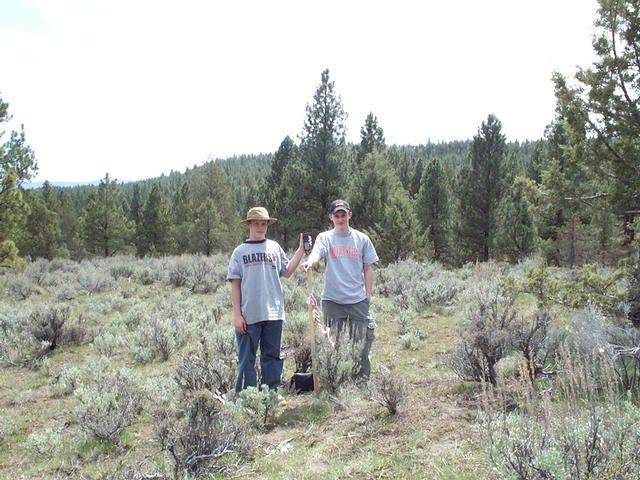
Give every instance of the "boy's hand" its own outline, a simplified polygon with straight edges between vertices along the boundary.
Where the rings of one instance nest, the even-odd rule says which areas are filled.
[[[246,335],[247,334],[246,327],[246,322],[244,318],[240,315],[234,318],[234,327],[237,332],[242,335]]]
[[[298,249],[306,252],[310,252],[312,248],[313,244],[312,237],[310,234],[307,234],[307,238],[308,248],[305,248],[304,236],[305,234],[304,233],[300,233],[299,244]]]

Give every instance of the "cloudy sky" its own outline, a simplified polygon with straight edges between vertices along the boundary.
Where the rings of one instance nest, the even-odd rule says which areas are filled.
[[[347,139],[357,143],[361,126],[369,111],[376,115],[389,144],[415,144],[471,138],[490,112],[501,120],[508,140],[538,139],[553,118],[555,102],[551,74],[555,70],[572,77],[578,65],[587,66],[594,60],[591,44],[597,8],[596,0],[461,0],[457,1],[297,0],[179,1],[147,0],[1,0],[0,5],[0,94],[13,116],[10,130],[24,124],[28,144],[36,151],[40,169],[35,180],[66,181],[94,181],[106,174],[121,181],[154,177],[203,163],[210,158],[224,158],[241,154],[274,152],[287,134],[296,140],[303,127],[306,105],[310,103],[326,67],[349,116]]]

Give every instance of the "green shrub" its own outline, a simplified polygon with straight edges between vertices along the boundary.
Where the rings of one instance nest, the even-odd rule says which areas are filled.
[[[80,385],[75,392],[79,405],[75,413],[80,428],[85,432],[100,440],[118,443],[120,431],[131,425],[142,409],[142,395],[138,386],[139,382],[127,369],[112,372],[106,369],[104,364],[97,364],[86,368],[87,377],[83,379]]]
[[[68,305],[58,304],[59,305],[39,307],[32,312],[29,319],[31,325],[30,329],[33,336],[41,343],[42,347],[50,350],[54,350],[62,340],[63,334],[63,328],[70,315],[70,308]]]
[[[206,389],[196,392],[189,392],[180,402],[181,408],[175,411],[165,410],[157,415],[156,437],[161,449],[169,453],[174,463],[173,479],[201,477],[214,472],[216,463],[223,457],[239,450],[246,433],[229,411],[223,409],[219,399]]]
[[[27,446],[34,456],[52,459],[54,458],[62,452],[64,447],[62,434],[60,428],[47,427],[39,431],[31,433],[28,437],[27,442]]]
[[[116,334],[115,334],[110,331],[104,330],[93,339],[92,346],[100,356],[109,357],[113,357],[123,345],[121,338]]]
[[[452,306],[457,300],[458,295],[465,289],[466,284],[458,278],[452,273],[444,271],[437,277],[415,282],[410,289],[418,306],[423,308],[435,306]]]
[[[413,325],[415,317],[415,312],[410,310],[402,310],[397,313],[396,317],[396,321],[398,325],[398,333],[401,337],[408,333],[410,329]]]
[[[442,364],[450,368],[464,380],[481,381],[490,381],[494,386],[497,382],[496,364],[513,350],[513,333],[516,316],[516,311],[514,307],[515,297],[508,291],[503,290],[497,276],[490,274],[477,282],[467,293],[462,316],[462,323],[459,328],[460,337],[458,345],[441,357]]]
[[[637,453],[640,446],[640,408],[626,395],[620,395],[606,358],[601,355],[581,356],[566,348],[560,352],[558,376],[554,382],[540,384],[545,387],[537,390],[525,374],[515,392],[507,394],[502,390],[489,390],[483,405],[483,418],[487,434],[487,447],[488,453],[501,478],[526,479],[552,478],[561,480],[600,479],[636,479],[640,473],[640,465],[637,461]],[[513,401],[507,399],[513,395],[520,408],[513,410]]]
[[[79,275],[77,279],[80,286],[87,295],[91,295],[109,290],[114,284],[114,280],[107,272],[100,270],[96,270],[95,267],[84,267]]]
[[[112,277],[116,281],[121,278],[129,279],[133,278],[135,272],[134,265],[138,262],[135,258],[131,256],[118,256],[112,258],[111,265],[107,268]]]
[[[189,279],[191,276],[191,264],[189,260],[186,256],[171,259],[168,266],[168,274],[169,284],[175,287],[180,287],[187,286]]]
[[[70,284],[64,284],[56,290],[55,296],[59,302],[68,302],[74,300],[78,296],[78,292],[74,285]]]
[[[253,387],[248,387],[240,392],[236,406],[241,413],[241,416],[248,420],[251,425],[258,428],[264,428],[275,422],[282,412],[282,408],[279,399],[278,391],[269,389],[267,385],[263,385],[261,388]]]
[[[360,371],[360,356],[365,342],[352,342],[347,339],[339,338],[333,347],[324,337],[321,341],[317,341],[317,354],[315,359],[317,364],[314,367],[314,373],[318,375],[320,388],[332,395],[338,394],[342,386],[347,382],[351,381],[357,377]]]
[[[12,433],[13,427],[13,423],[10,419],[3,415],[0,415],[0,445],[1,447],[7,436]],[[0,413],[4,413],[1,410]]]
[[[72,394],[80,383],[81,379],[81,370],[75,367],[67,365],[63,365],[53,369],[49,369],[48,375],[49,377],[51,394],[55,397],[62,397]]]
[[[7,292],[10,297],[17,300],[26,300],[33,295],[40,295],[44,293],[43,289],[35,284],[23,273],[19,273],[17,274],[11,274],[7,275]]]
[[[191,261],[191,274],[188,283],[188,287],[192,293],[200,293],[205,294],[213,291],[217,283],[214,270],[205,256],[194,256]]]
[[[141,324],[135,333],[131,350],[131,354],[136,361],[142,363],[148,363],[158,358],[162,361],[168,360],[173,353],[183,346],[186,342],[188,333],[186,332],[184,322],[179,318],[164,316],[159,313],[155,313],[146,321]]]
[[[290,278],[282,282],[285,306],[285,311],[288,312],[301,309],[306,307],[306,286],[301,285],[291,278]]]
[[[179,387],[186,391],[195,391],[204,389],[219,395],[223,395],[234,390],[237,373],[237,361],[234,332],[230,329],[225,331],[217,331],[201,339],[199,345],[182,358],[181,362],[176,369],[174,378]]]
[[[566,327],[568,331],[565,341],[571,350],[582,356],[597,352],[605,358],[613,367],[617,377],[624,389],[637,393],[640,392],[640,352],[638,348],[640,344],[640,329],[635,328],[626,318],[606,317],[598,308],[588,307],[574,313],[570,322]]]
[[[165,260],[153,257],[147,257],[135,263],[133,277],[143,285],[151,285],[164,282],[165,274],[165,266],[164,261]]]
[[[46,259],[40,258],[32,262],[30,262],[24,272],[25,276],[29,278],[31,281],[37,285],[43,285],[43,280],[49,271],[49,266],[50,262]]]
[[[466,275],[446,270],[443,266],[435,262],[419,262],[413,259],[406,259],[389,265],[377,271],[376,288],[380,293],[391,298],[398,309],[412,309],[418,311],[427,307],[436,306],[446,306],[453,305],[457,300],[458,296],[466,287]]]
[[[403,349],[408,350],[417,350],[423,345],[423,341],[420,334],[417,330],[413,330],[405,333],[399,337],[399,342]]]
[[[30,332],[29,325],[29,317],[30,313],[28,305],[21,302],[18,304],[0,304],[0,362],[10,365],[21,365],[28,361],[34,354],[37,349],[35,338]]]
[[[379,364],[374,374],[371,379],[370,387],[374,401],[386,408],[391,416],[396,414],[401,403],[406,400],[407,394],[407,386],[405,382],[394,374],[383,364]]]

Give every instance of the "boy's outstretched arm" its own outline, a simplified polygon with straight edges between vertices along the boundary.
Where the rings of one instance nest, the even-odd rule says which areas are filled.
[[[289,263],[287,271],[283,275],[283,277],[288,278],[294,273],[298,266],[304,254],[303,237],[301,232],[299,238],[299,244],[297,249]],[[311,243],[311,238],[309,238],[309,242]]]

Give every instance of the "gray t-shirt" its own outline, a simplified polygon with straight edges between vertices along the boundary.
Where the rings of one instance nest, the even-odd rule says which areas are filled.
[[[235,249],[231,256],[228,269],[227,280],[241,279],[241,312],[248,325],[263,321],[278,320],[284,320],[284,299],[280,278],[287,270],[289,262],[283,250],[277,242],[267,239],[262,241],[246,241]]]
[[[363,271],[363,267],[373,264],[379,260],[374,247],[369,237],[360,231],[351,228],[349,233],[344,235],[336,233],[335,229],[320,233],[314,243],[313,250],[326,260],[325,280],[321,299],[341,304],[354,304],[366,299]]]

